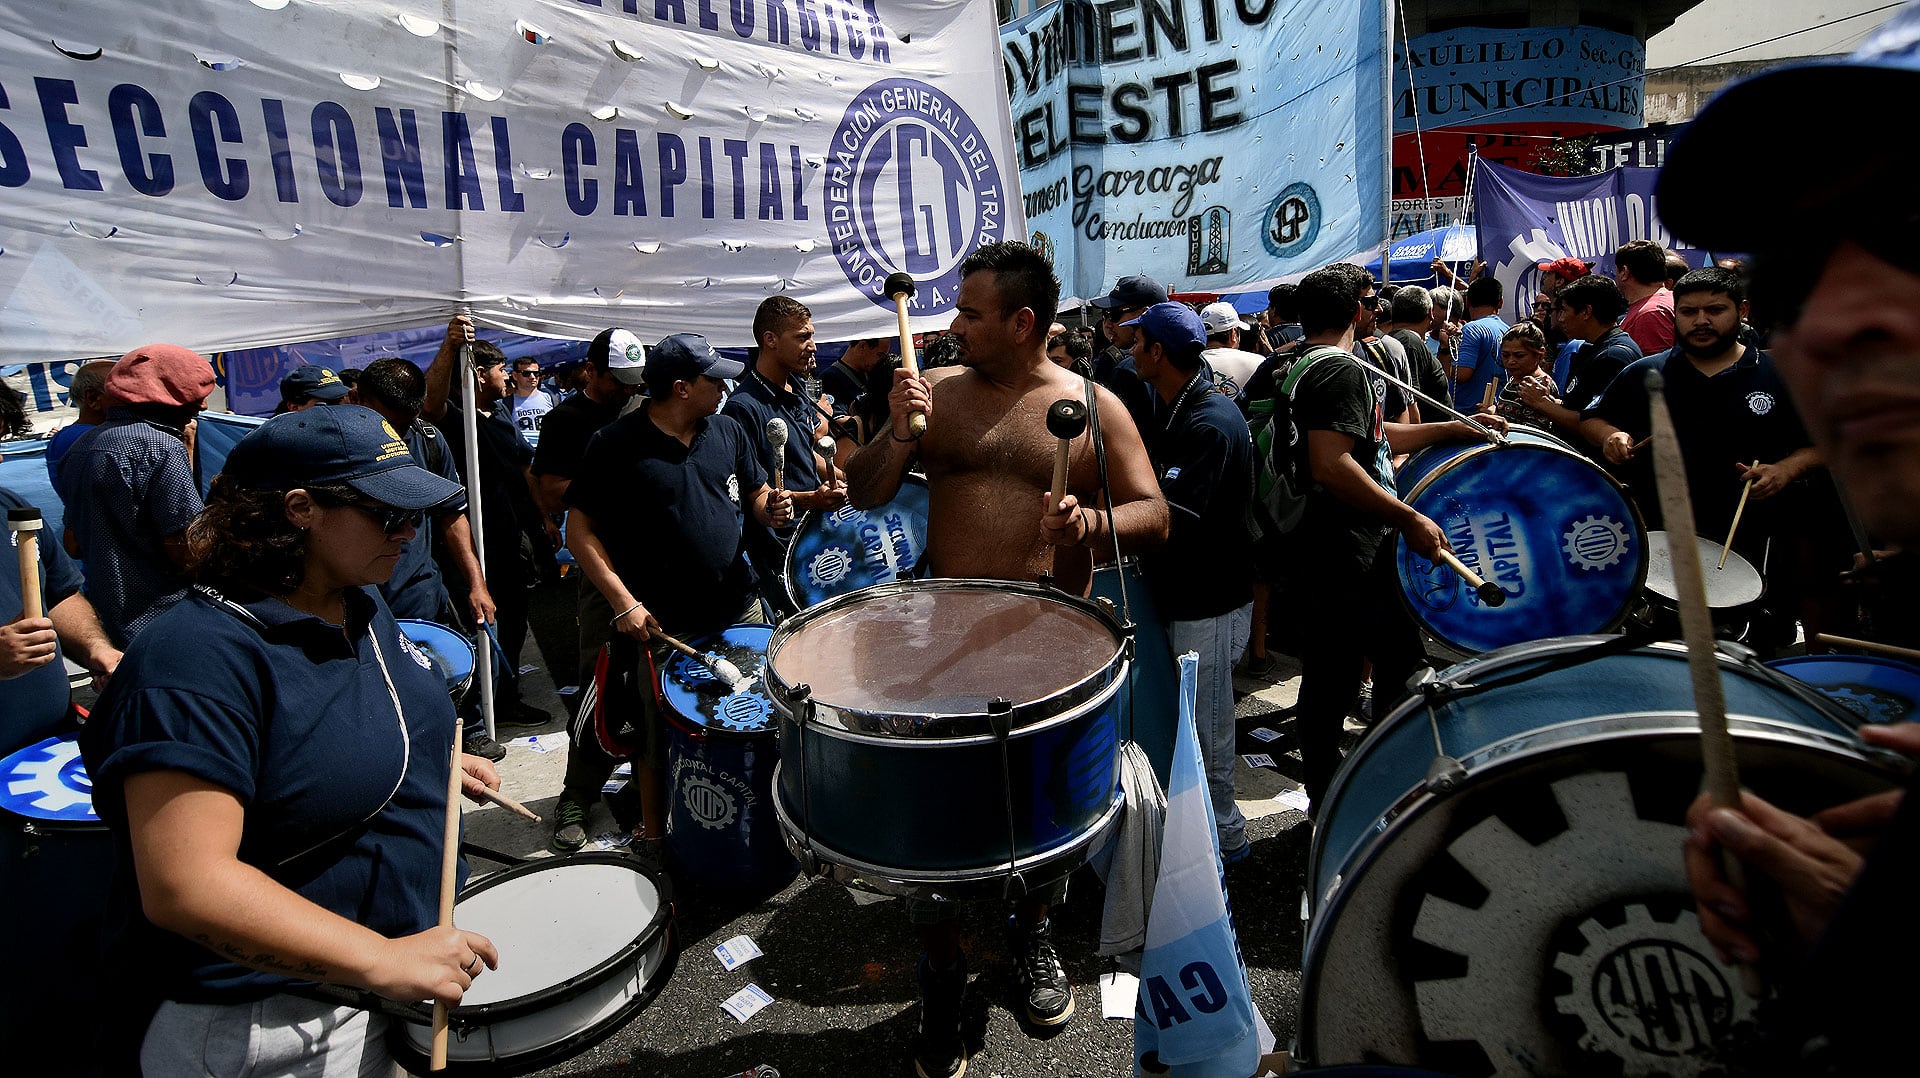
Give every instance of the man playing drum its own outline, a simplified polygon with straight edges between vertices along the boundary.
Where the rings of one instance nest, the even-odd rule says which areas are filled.
[[[1122,553],[1165,541],[1168,511],[1143,445],[1127,410],[1111,392],[1094,388],[1114,499],[1110,513],[1092,508],[1100,486],[1091,438],[1072,453],[1066,492],[1049,491],[1055,440],[1046,431],[1045,412],[1058,399],[1084,400],[1090,384],[1046,359],[1046,334],[1058,303],[1059,284],[1046,257],[1024,243],[1006,242],[984,246],[966,259],[952,332],[962,347],[963,365],[928,372],[923,378],[899,370],[889,397],[891,432],[864,446],[848,464],[851,503],[866,508],[891,500],[916,457],[928,472],[930,495],[928,560],[935,575],[1033,581],[1049,571],[1068,593],[1085,594],[1090,584],[1094,551],[1112,549],[1116,530]],[[950,1078],[965,1071],[967,1053],[959,1025],[967,971],[952,902],[912,901],[909,910],[927,950],[919,969],[924,1003],[914,1055],[921,1078]],[[1065,894],[1063,881],[1019,902],[1013,925],[1027,1018],[1039,1026],[1060,1026],[1072,1016],[1073,994],[1050,941],[1049,908]],[[928,417],[925,437],[913,439],[909,418],[916,412]]]

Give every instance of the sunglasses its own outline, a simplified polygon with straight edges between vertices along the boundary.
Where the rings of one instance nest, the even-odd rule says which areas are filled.
[[[376,502],[340,497],[324,491],[309,491],[310,496],[322,505],[351,507],[368,515],[380,526],[384,534],[390,537],[397,535],[410,528],[417,528],[424,522],[425,510],[399,508]]]
[[[512,372],[517,376],[538,377],[541,372],[538,368],[526,370],[519,370]]]

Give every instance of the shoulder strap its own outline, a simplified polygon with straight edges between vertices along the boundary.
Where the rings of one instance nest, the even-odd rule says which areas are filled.
[[[1326,357],[1330,354],[1336,356],[1347,354],[1334,347],[1325,345],[1316,345],[1306,351],[1289,369],[1281,389],[1281,393],[1291,396],[1301,377],[1309,367],[1319,360]]]

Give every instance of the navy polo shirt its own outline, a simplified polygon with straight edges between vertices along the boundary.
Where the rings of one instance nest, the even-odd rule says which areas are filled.
[[[1620,372],[1593,407],[1582,411],[1582,419],[1601,418],[1639,441],[1651,433],[1645,372],[1660,369],[1665,379],[1665,392],[1685,463],[1696,528],[1708,538],[1723,539],[1730,526],[1743,486],[1736,464],[1773,463],[1812,443],[1767,353],[1749,348],[1738,362],[1708,378],[1677,348],[1638,360]],[[1650,522],[1660,517],[1647,448],[1626,466],[1625,474]],[[1745,519],[1764,525],[1772,511],[1762,503],[1752,503]],[[1743,521],[1742,535],[1750,531]]]
[[[1156,441],[1151,455],[1162,492],[1169,504],[1171,523],[1168,543],[1143,555],[1143,566],[1160,615],[1170,621],[1197,620],[1227,614],[1252,601],[1253,559],[1246,517],[1252,486],[1253,450],[1248,426],[1233,401],[1200,385],[1193,388]]]
[[[433,541],[437,519],[451,513],[463,513],[466,508],[464,490],[437,508],[416,530],[414,537],[403,545],[392,576],[379,589],[395,617],[435,621],[443,619],[450,602],[440,567],[434,558]],[[457,484],[461,481],[452,443],[442,436],[437,427],[417,419],[402,436],[416,464]]]
[[[698,420],[691,444],[687,446],[652,422],[650,403],[604,427],[590,442],[585,459],[564,496],[568,505],[587,514],[614,570],[630,590],[671,633],[687,635],[725,628],[743,608],[755,581],[743,555],[742,500],[767,483],[754,442],[731,416],[717,415]]]
[[[869,372],[856,371],[841,360],[834,363],[820,375],[821,391],[832,398],[832,411],[837,415],[850,414],[854,402],[865,390],[865,382]]]
[[[53,735],[64,724],[69,708],[71,691],[57,640],[54,660],[18,677],[0,681],[0,756]],[[44,608],[49,610],[81,589],[82,577],[77,567],[65,553],[57,533],[44,527],[38,534],[40,577]],[[20,620],[25,608],[20,575],[16,570],[19,533],[8,530],[9,552],[6,566],[0,572],[0,625]],[[13,491],[0,487],[0,511],[33,507]]]
[[[132,644],[81,737],[83,757],[94,782],[95,810],[114,832],[118,863],[112,909],[122,930],[150,938],[120,942],[145,947],[138,969],[150,970],[164,998],[198,1002],[235,1002],[277,992],[289,979],[241,967],[186,939],[142,924],[129,844],[123,786],[128,776],[153,771],[182,771],[233,792],[246,809],[238,857],[315,904],[391,938],[423,931],[437,921],[440,853],[455,715],[443,680],[403,634],[372,587],[349,590],[345,631],[272,598],[232,607],[198,590],[163,614]]]
[[[751,367],[736,382],[736,388],[729,396],[721,413],[736,420],[754,441],[763,470],[770,478],[775,462],[765,432],[767,420],[778,417],[786,423],[789,435],[784,452],[783,489],[807,492],[818,488],[820,481],[812,449],[812,433],[820,418],[813,399],[798,379],[790,378],[786,387],[775,387]]]
[[[626,402],[614,400],[603,402],[596,401],[584,392],[575,392],[567,397],[546,414],[542,423],[540,440],[531,463],[531,472],[537,476],[552,476],[570,480],[576,475],[590,439],[603,427],[619,416]]]
[[[1580,411],[1597,404],[1602,394],[1625,367],[1643,357],[1639,347],[1623,329],[1615,326],[1595,342],[1581,342],[1571,358],[1568,376],[1563,383],[1563,401],[1567,407]]]

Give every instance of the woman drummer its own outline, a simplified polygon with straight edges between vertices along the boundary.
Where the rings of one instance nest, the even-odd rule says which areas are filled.
[[[1544,393],[1549,400],[1558,403],[1559,393],[1551,374],[1545,367],[1547,340],[1540,327],[1531,322],[1520,322],[1506,332],[1501,342],[1500,361],[1505,373],[1505,383],[1496,402],[1496,413],[1512,423],[1524,423],[1544,429],[1552,429],[1552,419],[1525,403],[1523,396],[1529,389]]]
[[[457,494],[459,486],[416,466],[398,435],[371,410],[344,405],[277,416],[237,443],[187,534],[196,589],[140,634],[81,737],[98,813],[114,829],[118,867],[109,977],[144,1008],[126,1024],[145,1033],[137,1046],[144,1074],[390,1074],[384,1018],[297,994],[311,981],[343,985],[399,1001],[458,1001],[480,971],[497,966],[497,950],[483,935],[435,926],[454,714],[443,680],[400,631],[378,592],[424,512]],[[499,780],[485,759],[461,757],[468,795]]]

